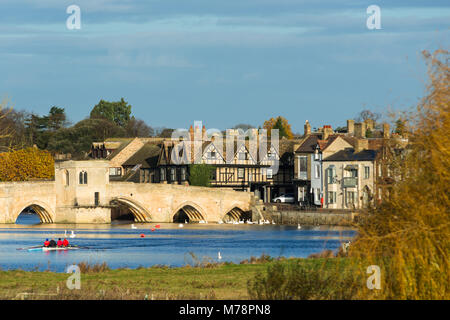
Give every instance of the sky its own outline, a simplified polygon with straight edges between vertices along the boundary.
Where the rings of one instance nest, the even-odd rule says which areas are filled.
[[[426,67],[421,55],[421,50],[449,49],[450,31],[450,2],[438,0],[361,1],[355,0],[134,0],[0,0],[0,96],[8,98],[15,109],[28,111],[43,115],[54,105],[65,108],[69,119],[74,123],[88,117],[91,109],[100,99],[116,101],[123,97],[132,107],[132,114],[154,127],[188,128],[197,119],[210,128],[226,129],[242,123],[260,126],[267,119],[280,115],[288,119],[294,132],[302,133],[305,120],[309,120],[313,128],[325,125],[343,126],[365,108],[381,113],[412,108],[425,93]],[[70,5],[78,5],[81,11],[81,29],[68,30],[66,22],[70,15],[66,11]],[[381,8],[381,29],[368,29],[366,22],[370,15],[365,11],[372,4]]]

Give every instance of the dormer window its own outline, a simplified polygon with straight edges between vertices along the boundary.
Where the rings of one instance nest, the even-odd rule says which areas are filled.
[[[320,160],[320,157],[319,152],[320,148],[318,144],[317,144],[315,148],[314,155],[314,160]]]
[[[212,152],[209,152],[208,158],[211,159],[216,159],[216,152],[214,151],[210,151]]]
[[[248,157],[247,153],[243,152],[240,152],[238,156],[238,159],[241,160],[247,160],[248,158]]]

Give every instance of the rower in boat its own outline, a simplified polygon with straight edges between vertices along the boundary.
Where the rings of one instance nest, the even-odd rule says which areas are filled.
[[[50,242],[49,242],[48,238],[47,238],[44,243],[44,247],[49,247]]]
[[[57,244],[54,239],[51,239],[49,243],[49,247],[56,247],[57,245]]]
[[[62,247],[63,246],[63,242],[62,242],[61,238],[58,238],[57,245],[57,247]]]
[[[64,242],[62,243],[64,247],[68,247],[69,246],[69,242],[66,238],[62,241]]]

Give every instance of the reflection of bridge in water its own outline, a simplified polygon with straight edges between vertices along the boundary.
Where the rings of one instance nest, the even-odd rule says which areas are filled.
[[[0,182],[0,223],[15,223],[18,216],[24,209],[30,208],[38,214],[43,223],[110,223],[112,219],[118,218],[127,214],[132,215],[136,222],[182,222],[186,220],[190,222],[249,219],[251,208],[252,194],[247,192],[240,192],[227,189],[186,186],[182,185],[122,182],[109,182],[108,167],[108,161],[95,160],[91,161],[67,161],[55,163],[55,181]]]

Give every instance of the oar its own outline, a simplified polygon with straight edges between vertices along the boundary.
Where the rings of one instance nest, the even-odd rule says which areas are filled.
[[[23,250],[36,248],[43,247],[42,245],[38,245],[36,246],[26,247],[22,248],[18,248],[15,250]]]
[[[82,249],[90,249],[90,247],[83,246],[73,245],[68,246],[71,247],[76,247]]]

